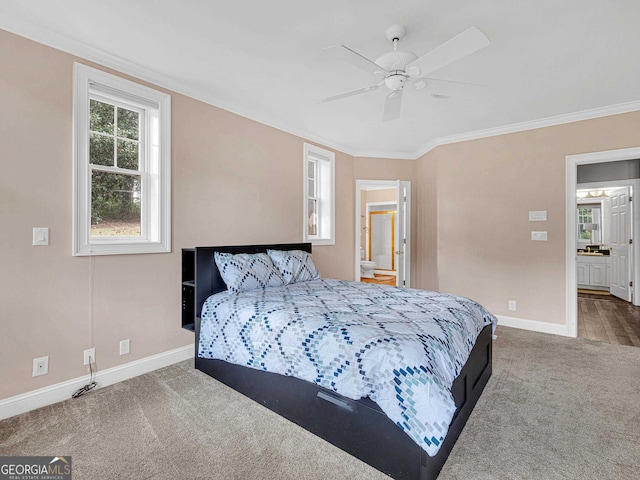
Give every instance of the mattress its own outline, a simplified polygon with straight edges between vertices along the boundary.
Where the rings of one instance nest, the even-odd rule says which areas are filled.
[[[214,359],[303,379],[353,399],[369,397],[408,435],[430,455],[436,454],[445,436],[456,409],[450,387],[465,363],[480,331],[488,324],[496,325],[497,319],[476,302],[467,298],[442,293],[331,279],[318,279],[310,281],[237,293],[221,292],[209,297],[202,308],[198,355],[203,358]]]

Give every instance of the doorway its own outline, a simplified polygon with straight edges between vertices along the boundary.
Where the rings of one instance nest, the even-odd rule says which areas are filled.
[[[578,238],[578,203],[576,193],[579,187],[577,171],[579,165],[603,164],[628,160],[640,159],[640,147],[633,148],[566,156],[566,163],[566,288],[567,336],[578,336],[578,301],[577,254],[576,249]],[[635,241],[629,250],[628,257],[624,262],[629,269],[631,281],[630,296],[635,306],[640,302],[640,268],[634,268],[636,263],[635,259],[640,258],[640,241]],[[640,192],[640,178],[631,180],[616,180],[582,184],[579,186],[586,189],[601,186],[616,187],[620,186],[631,185],[636,192]],[[638,218],[640,209],[631,212],[632,227],[629,233],[629,239],[640,239],[640,222]]]
[[[410,182],[395,180],[356,180],[355,239],[355,280],[405,287],[410,287]]]
[[[638,195],[637,180],[583,184],[579,182],[577,193],[578,210],[577,279],[578,284],[577,299],[577,337],[619,345],[640,346],[640,323],[638,319],[640,308],[633,305],[633,288],[634,264],[632,260],[632,245],[628,242],[633,239],[633,206],[631,200],[634,193]]]

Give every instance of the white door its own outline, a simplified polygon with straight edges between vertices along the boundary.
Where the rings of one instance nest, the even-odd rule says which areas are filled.
[[[632,227],[632,220],[630,204],[630,187],[626,187],[616,190],[610,195],[611,203],[611,281],[610,290],[611,294],[626,301],[631,301],[631,291],[630,284],[631,280],[630,259],[630,246]]]
[[[394,252],[397,277],[397,281],[396,285],[400,287],[410,287],[410,220],[411,216],[410,211],[410,182],[402,181],[397,180],[397,190],[398,194],[397,201],[397,211],[394,236],[396,240],[395,245],[396,249]]]

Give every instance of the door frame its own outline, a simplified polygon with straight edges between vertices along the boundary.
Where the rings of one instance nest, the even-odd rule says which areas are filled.
[[[565,168],[566,172],[566,217],[565,233],[566,243],[565,247],[566,263],[566,310],[567,336],[577,337],[577,271],[576,253],[577,235],[577,202],[576,191],[578,187],[577,178],[577,169],[578,165],[613,162],[618,161],[640,159],[640,147],[629,148],[571,155],[566,156]],[[640,257],[640,240],[636,240],[633,244],[632,253],[632,263],[634,284],[633,291],[633,302],[640,302],[640,268],[635,268],[636,259]],[[621,181],[597,182],[598,186],[606,184],[613,187],[615,183],[635,186],[633,195],[640,194],[636,186],[640,184],[640,180],[635,179]],[[633,238],[640,239],[640,222],[636,220],[640,210],[633,207],[632,201]],[[589,188],[587,184],[580,184],[581,187]]]
[[[356,281],[360,281],[360,251],[362,228],[361,213],[361,193],[363,187],[370,186],[393,188],[398,188],[398,180],[374,180],[356,179],[355,198],[355,232],[354,239],[355,247],[354,277]],[[404,273],[405,279],[405,286],[410,288],[410,264],[411,246],[410,242],[411,236],[411,210],[410,181],[400,181],[401,184],[405,184],[409,187],[406,202],[406,228],[407,242],[404,253],[407,267]],[[398,210],[401,208],[398,204]]]

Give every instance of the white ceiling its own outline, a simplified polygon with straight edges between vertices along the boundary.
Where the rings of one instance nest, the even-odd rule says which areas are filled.
[[[0,27],[273,126],[354,155],[413,159],[438,144],[503,132],[640,109],[640,0],[323,0],[237,0],[233,1],[203,0],[1,0]],[[406,90],[400,119],[382,122],[385,89],[320,105],[317,100],[375,83],[367,73],[330,57],[323,48],[341,43],[373,60],[392,48],[384,33],[391,24],[402,24],[408,31],[400,46],[420,56],[469,27],[476,26],[488,36],[491,45],[434,73],[431,77],[482,84],[486,87],[475,99],[434,98],[425,90]]]

